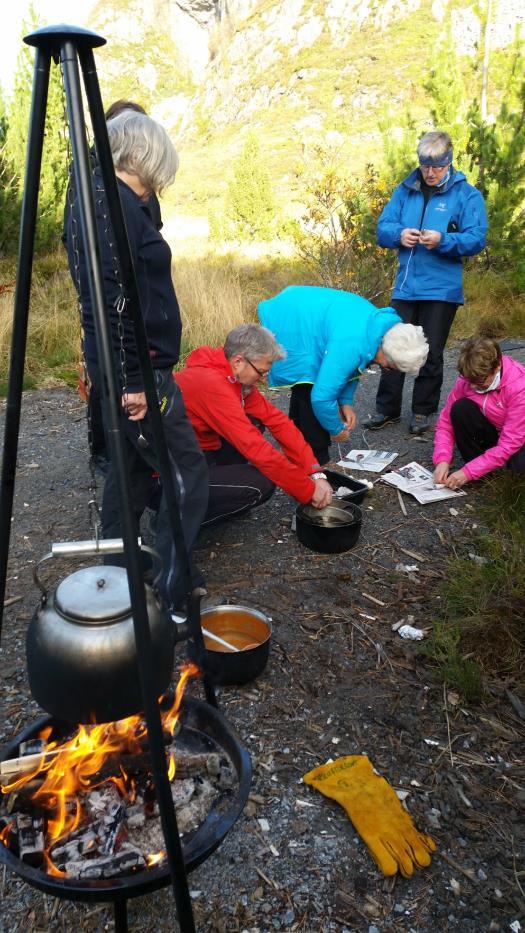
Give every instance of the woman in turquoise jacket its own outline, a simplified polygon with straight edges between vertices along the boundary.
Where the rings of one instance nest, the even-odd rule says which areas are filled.
[[[462,258],[478,254],[485,247],[487,228],[486,210],[482,196],[452,164],[453,151],[450,137],[444,132],[431,132],[424,135],[418,145],[419,167],[398,187],[380,215],[377,232],[378,245],[398,251],[399,267],[393,293],[392,305],[404,321],[423,326],[430,348],[426,364],[415,381],[412,399],[411,434],[421,434],[430,426],[430,417],[438,408],[443,375],[443,352],[458,305],[463,303],[462,274]],[[373,430],[399,420],[404,379],[401,373],[382,374],[376,400],[377,411],[365,426]]]
[[[374,361],[385,367],[417,372],[424,362],[428,348],[421,328],[403,325],[401,319],[391,307],[379,309],[360,296],[335,289],[309,286],[290,286],[273,298],[260,303],[258,311],[261,323],[271,331],[286,351],[287,357],[273,364],[269,378],[270,387],[291,386],[292,390],[289,415],[310,444],[321,464],[327,463],[330,440],[345,441],[357,421],[352,405],[360,374],[369,363]]]

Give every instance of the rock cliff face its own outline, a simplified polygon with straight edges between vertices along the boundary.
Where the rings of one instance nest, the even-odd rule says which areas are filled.
[[[408,105],[420,128],[431,124],[425,87],[439,43],[450,28],[460,57],[478,56],[483,45],[483,26],[474,0],[324,0],[99,0],[96,24],[108,39],[108,57],[104,66],[113,81],[106,94],[142,98],[154,116],[168,127],[184,152],[185,164],[201,189],[187,194],[193,206],[221,192],[232,161],[240,151],[248,128],[256,131],[285,198],[299,159],[318,142],[344,147],[344,159],[359,168],[374,158],[381,145],[380,122],[388,118],[393,128]],[[489,31],[492,54],[511,43],[519,26],[525,31],[525,6],[512,0],[493,0]],[[472,79],[472,97],[479,96],[479,71]],[[149,45],[155,46],[154,53],[142,55]],[[179,192],[185,188],[182,171]]]
[[[426,65],[449,12],[458,51],[462,54],[474,54],[481,40],[482,27],[475,5],[451,0],[289,0],[285,3],[273,0],[157,0],[157,9],[174,42],[187,63],[200,91],[188,106],[199,111],[212,127],[226,126],[230,121],[252,121],[257,113],[284,100],[291,110],[304,106],[308,112],[297,119],[318,122],[317,109],[309,91],[334,63],[339,70],[340,81],[335,80],[329,107],[359,116],[371,105],[375,106],[384,94],[379,68],[373,64],[382,54],[391,59],[394,76],[398,66],[400,91],[405,74],[408,78],[406,91],[410,89],[414,63],[422,54]],[[510,0],[497,0],[489,29],[492,49],[511,44],[518,25],[525,29],[525,7]],[[421,48],[410,40],[417,20],[421,26]],[[390,30],[398,47],[382,46],[382,39]]]

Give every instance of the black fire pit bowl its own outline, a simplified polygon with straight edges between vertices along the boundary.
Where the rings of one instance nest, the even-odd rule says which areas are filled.
[[[212,809],[200,827],[182,840],[186,872],[191,872],[209,857],[218,847],[240,815],[247,801],[251,785],[252,772],[250,756],[232,727],[217,709],[196,698],[184,697],[181,718],[182,730],[191,730],[203,744],[208,743],[225,752],[232,762],[238,781],[237,791],[230,798],[223,801],[219,809]],[[44,892],[63,899],[83,901],[116,901],[144,895],[170,884],[171,878],[166,861],[158,866],[114,878],[91,880],[55,877],[24,862],[0,843],[0,861],[27,883]],[[60,738],[72,729],[70,724],[45,716],[28,727],[0,752],[0,761],[16,757],[20,743],[37,737],[42,728],[52,725],[54,737]]]
[[[298,540],[306,547],[312,550],[323,553],[342,553],[354,547],[359,538],[362,521],[362,513],[360,508],[352,502],[341,499],[322,509],[316,509],[309,505],[298,505],[296,512],[296,529]]]

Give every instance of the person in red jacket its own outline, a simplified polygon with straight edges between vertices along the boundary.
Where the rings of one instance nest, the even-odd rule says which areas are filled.
[[[210,488],[208,509],[202,525],[206,526],[223,519],[237,516],[268,500],[278,486],[301,503],[309,503],[320,509],[331,502],[332,490],[311,449],[290,419],[267,400],[257,387],[257,383],[264,382],[273,363],[284,357],[285,353],[269,330],[256,324],[243,324],[229,332],[223,348],[200,347],[191,353],[184,368],[173,375],[182,393],[186,411],[208,463]],[[265,427],[281,448],[277,449],[262,434]]]

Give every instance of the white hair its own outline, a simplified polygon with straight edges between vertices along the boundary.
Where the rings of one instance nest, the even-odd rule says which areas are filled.
[[[385,355],[400,371],[413,374],[417,374],[426,361],[429,351],[429,347],[422,327],[403,323],[399,323],[391,327],[385,334],[381,343],[381,347]]]
[[[148,115],[131,110],[124,110],[107,122],[108,136],[115,168],[137,176],[146,187],[158,193],[173,183],[179,164],[178,155],[165,129]]]

